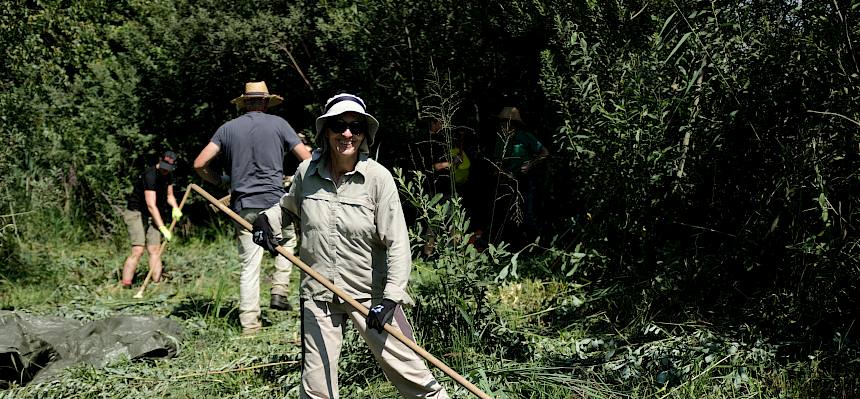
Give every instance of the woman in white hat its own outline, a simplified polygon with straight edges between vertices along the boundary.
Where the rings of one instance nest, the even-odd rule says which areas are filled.
[[[306,274],[301,277],[302,342],[303,346],[301,398],[339,398],[337,367],[346,323],[350,320],[367,344],[386,375],[404,398],[448,398],[446,391],[435,379],[421,358],[398,340],[389,338],[382,325],[389,322],[411,338],[411,329],[400,306],[413,303],[406,290],[411,268],[411,256],[406,224],[394,179],[387,169],[367,156],[379,126],[378,121],[367,112],[365,102],[357,96],[341,93],[327,100],[324,114],[316,120],[316,151],[298,167],[290,191],[279,201],[284,213],[299,218],[301,229],[301,256],[308,265],[371,310],[366,318]],[[260,217],[254,227],[254,241],[272,251],[278,242],[272,239],[266,217]]]

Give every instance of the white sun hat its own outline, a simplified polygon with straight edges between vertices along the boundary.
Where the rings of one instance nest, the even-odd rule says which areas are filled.
[[[373,142],[379,126],[377,119],[367,112],[365,103],[360,97],[346,93],[340,93],[328,99],[325,108],[325,113],[316,119],[316,143],[319,148],[326,148],[327,143],[322,131],[325,125],[326,119],[330,117],[340,115],[346,112],[355,112],[365,116],[368,124],[368,136],[366,140],[362,141],[360,148],[360,152],[369,153],[369,147]]]

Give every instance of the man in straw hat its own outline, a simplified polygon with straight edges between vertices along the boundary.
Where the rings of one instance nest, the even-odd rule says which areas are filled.
[[[245,83],[245,93],[231,101],[245,114],[223,124],[216,132],[194,161],[194,168],[203,179],[214,184],[220,183],[222,179],[215,175],[209,166],[210,161],[220,152],[226,153],[230,167],[229,181],[231,185],[231,208],[252,224],[260,212],[277,204],[279,198],[285,193],[283,172],[284,154],[288,150],[301,160],[310,158],[310,154],[288,122],[280,117],[266,113],[267,109],[282,103],[283,97],[269,93],[265,81]],[[264,250],[253,243],[251,234],[237,225],[238,247],[241,261],[239,315],[244,334],[254,334],[261,329],[259,295],[261,263]],[[291,263],[282,256],[276,256],[271,293],[271,309],[290,310],[287,300]],[[277,238],[288,241],[282,245],[291,250],[297,244],[292,224],[282,226],[276,226]]]
[[[279,201],[283,212],[275,214],[268,210],[254,224],[254,241],[271,251],[275,248],[270,232],[275,228],[275,219],[283,216],[299,220],[301,227],[301,253],[306,263],[356,300],[370,308],[367,318],[335,296],[320,283],[304,274],[301,281],[302,369],[300,398],[338,398],[338,361],[347,323],[351,323],[366,343],[387,377],[404,398],[449,398],[447,392],[435,379],[419,355],[400,341],[390,337],[382,325],[390,323],[411,338],[412,332],[401,307],[413,303],[406,290],[412,265],[407,228],[396,185],[391,173],[382,165],[369,158],[369,150],[380,124],[367,110],[363,99],[343,92],[327,100],[324,114],[316,119],[317,147],[311,160],[302,162],[297,170],[290,191]]]
[[[172,172],[175,167],[176,156],[174,152],[168,150],[163,153],[156,164],[148,167],[136,180],[132,191],[127,198],[127,206],[122,215],[127,227],[132,246],[131,253],[125,261],[122,273],[122,285],[127,288],[131,286],[133,277],[138,264],[144,252],[144,244],[149,255],[149,266],[152,271],[152,281],[156,282],[160,281],[162,273],[162,266],[160,249],[161,235],[169,242],[172,238],[172,234],[166,225],[174,219],[179,219],[182,215],[173,193],[173,179]],[[172,208],[172,212],[167,212],[168,205]]]

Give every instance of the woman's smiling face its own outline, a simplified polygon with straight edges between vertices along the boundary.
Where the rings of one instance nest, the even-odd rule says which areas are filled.
[[[357,157],[360,146],[367,133],[367,123],[364,116],[355,112],[346,112],[339,115],[330,117],[326,128],[327,140],[333,156],[338,157]]]

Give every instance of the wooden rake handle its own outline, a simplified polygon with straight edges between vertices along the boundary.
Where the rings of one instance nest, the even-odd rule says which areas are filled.
[[[133,297],[138,299],[143,298],[143,294],[148,284],[151,280],[153,272],[152,268],[150,268],[146,277],[143,283],[137,292]],[[179,205],[179,209],[182,209],[191,191],[190,187],[193,183],[187,187]],[[165,240],[161,242],[159,249],[159,255],[162,254],[168,242]],[[172,232],[173,229],[178,220],[174,219],[168,228],[168,230]]]
[[[476,396],[482,399],[492,399],[492,397],[482,391],[476,386],[404,335],[401,331],[390,324],[384,324],[385,331],[411,349],[417,354],[442,371]],[[289,260],[309,276],[320,283],[359,312],[365,316],[369,313],[368,309],[334,284],[281,246],[277,246],[276,251]],[[195,184],[190,184],[189,188],[197,192],[247,230],[251,231],[253,226],[229,208]]]

